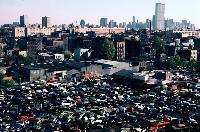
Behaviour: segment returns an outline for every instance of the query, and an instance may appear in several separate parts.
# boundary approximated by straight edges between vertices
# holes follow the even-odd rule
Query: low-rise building
[[[63,48],[64,44],[64,41],[62,40],[54,40],[53,42],[53,46],[54,50],[56,48]]]
[[[31,57],[35,58],[37,51],[41,51],[43,46],[42,44],[42,40],[40,39],[33,39],[27,42],[27,52],[28,56],[32,56]]]
[[[188,61],[193,60],[197,60],[198,58],[197,54],[197,50],[177,50],[177,54],[181,57],[179,58],[183,58],[187,60]]]
[[[143,60],[145,61],[139,61],[139,68],[142,69],[152,69],[154,66],[154,61],[147,61]]]
[[[94,32],[98,35],[103,35],[113,33],[124,33],[125,32],[125,28],[79,28],[75,30],[80,33]]]
[[[117,57],[115,57],[117,61],[118,60],[125,60],[125,42],[117,42],[115,45],[116,50],[116,54],[114,55]]]
[[[27,31],[27,36],[32,36],[37,34],[50,35],[51,35],[52,32],[54,32],[54,28],[51,28],[47,27],[49,28],[42,27],[44,28],[34,27],[30,27],[26,29]]]
[[[15,50],[7,50],[7,56],[12,56],[13,55],[13,51]]]
[[[27,57],[27,51],[19,51],[19,55],[24,56],[22,57]]]
[[[79,61],[82,60],[88,60],[91,55],[90,49],[76,48],[74,50],[74,59]]]
[[[139,71],[139,66],[131,66],[130,63],[126,62],[123,62],[113,61],[101,59],[101,60],[94,61],[96,62],[94,63],[100,64],[102,65],[102,69],[103,68],[101,73],[104,75],[111,75],[119,71],[124,69],[127,70],[135,71]]]
[[[93,62],[81,62],[69,61],[66,63],[66,67],[70,69],[78,70],[79,72],[90,73],[94,72],[101,73],[102,73],[103,66],[101,64]]]
[[[24,74],[23,74],[26,79],[31,82],[39,80],[45,80],[46,78],[46,73],[44,68],[43,70],[43,68],[32,65],[30,65],[28,66],[22,67],[23,71]]]
[[[13,29],[13,33],[14,37],[18,38],[19,37],[25,37],[26,35],[26,30],[25,29],[27,28],[23,27],[16,27]]]
[[[198,57],[197,50],[191,50],[191,53],[190,60],[196,60],[197,62]]]
[[[49,27],[45,28],[47,27],[39,28],[41,27],[14,27],[13,32],[14,37],[22,37],[31,36],[39,34],[47,35],[51,35],[52,32],[54,32],[54,28],[52,26],[51,28]]]
[[[200,31],[193,31],[187,30],[183,30],[181,31],[172,31],[175,33],[181,33],[182,35],[182,37],[189,37],[193,36],[199,38],[200,38]]]
[[[173,74],[172,73],[168,71],[164,71],[160,70],[161,71],[154,71],[155,75],[154,73],[154,77],[155,79],[164,80],[171,81],[172,80],[172,76]]]
[[[64,61],[64,54],[54,54],[55,60]]]

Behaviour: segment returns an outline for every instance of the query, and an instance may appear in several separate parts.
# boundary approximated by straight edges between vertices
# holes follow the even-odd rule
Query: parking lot
[[[78,131],[93,131],[97,130],[108,131],[137,131],[139,132],[150,131],[154,132],[159,131],[200,131],[200,106],[199,102],[200,97],[199,95],[198,86],[193,87],[193,91],[187,90],[181,92],[181,90],[173,91],[171,87],[160,85],[150,89],[147,87],[146,89],[136,90],[123,84],[117,84],[112,81],[112,77],[108,76],[102,76],[97,78],[85,80],[77,79],[73,79],[67,82],[38,82],[21,86],[17,86],[12,88],[1,88],[0,93],[0,131]]]

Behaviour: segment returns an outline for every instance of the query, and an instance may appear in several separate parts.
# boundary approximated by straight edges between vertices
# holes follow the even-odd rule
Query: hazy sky
[[[126,22],[132,21],[132,16],[136,16],[139,21],[145,21],[145,19],[152,19],[152,15],[154,14],[155,10],[155,3],[162,3],[166,4],[166,9],[165,18],[172,18],[176,21],[180,21],[184,19],[190,20],[193,23],[199,28],[200,26],[200,14],[199,16],[200,8],[200,0],[0,0],[0,24],[8,23],[12,23],[14,21],[19,21],[19,16],[26,13],[29,17],[29,23],[41,23],[41,16],[49,16],[52,20],[52,24],[68,24],[76,21],[80,21],[80,19],[85,19],[87,23],[90,22],[90,23],[99,24],[100,17],[108,17],[109,19],[113,19],[119,22],[125,21]]]

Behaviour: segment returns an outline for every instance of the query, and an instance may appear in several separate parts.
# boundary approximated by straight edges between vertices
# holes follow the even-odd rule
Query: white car
[[[196,98],[197,97],[200,97],[200,93],[195,93]]]
[[[64,100],[61,104],[63,105],[61,106],[67,106],[71,107],[72,105],[72,103],[65,101]]]
[[[197,84],[195,87],[195,88],[200,89],[200,84]]]

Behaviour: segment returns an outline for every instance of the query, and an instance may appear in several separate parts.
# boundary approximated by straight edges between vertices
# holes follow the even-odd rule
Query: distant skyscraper
[[[150,29],[150,20],[148,19],[146,19],[146,24],[145,22],[146,28]]]
[[[122,28],[126,28],[126,24],[127,26],[126,22],[121,22],[123,23],[119,23],[119,27]]]
[[[47,16],[43,17],[42,18],[42,27],[51,27],[51,21],[50,17],[45,17]]]
[[[133,16],[133,23],[135,23],[135,16]]]
[[[174,24],[173,19],[168,19],[166,20],[165,21],[165,29],[168,30],[174,30]]]
[[[100,26],[103,27],[107,27],[108,21],[108,19],[106,18],[101,18],[100,21]]]
[[[157,3],[156,2],[155,16],[155,30],[164,30],[165,28],[165,4]]]
[[[85,26],[85,20],[82,19],[80,22],[81,29],[82,28],[86,27]]]
[[[153,15],[152,20],[152,26],[155,31],[156,28],[155,19],[155,15]]]
[[[193,24],[191,24],[190,27],[191,30],[195,30],[195,25]]]
[[[180,28],[187,29],[190,25],[191,24],[186,21],[188,20],[182,20],[182,26],[181,24],[182,27]]]
[[[109,28],[112,28],[117,27],[117,22],[113,20],[110,20],[109,24]]]
[[[24,16],[20,16],[20,26],[25,26],[23,27],[28,26],[28,16],[26,15],[22,15]]]

